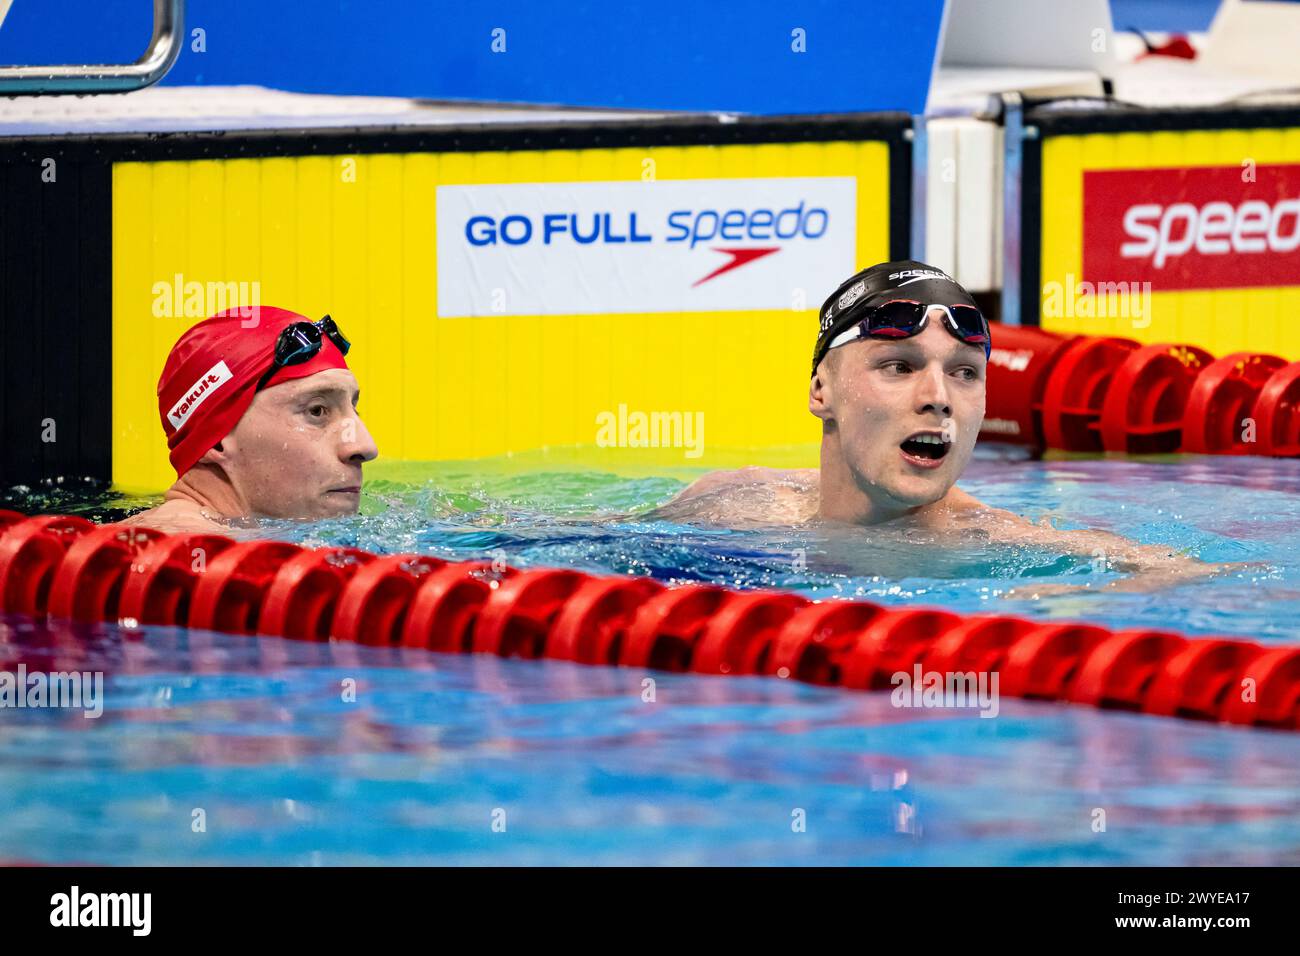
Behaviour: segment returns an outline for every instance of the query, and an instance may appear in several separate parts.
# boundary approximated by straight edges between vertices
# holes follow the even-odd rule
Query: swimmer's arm
[[[1094,559],[1109,569],[1127,573],[1126,577],[1108,582],[1102,587],[1118,591],[1146,591],[1175,584],[1190,579],[1211,576],[1226,570],[1229,566],[1203,562],[1196,558],[1163,545],[1143,545],[1109,532],[1092,530],[1058,532],[1067,552]]]
[[[1107,569],[1123,572],[1128,576],[1094,587],[1067,585],[1042,585],[1033,590],[1037,593],[1072,590],[1101,590],[1143,592],[1174,585],[1188,580],[1220,574],[1236,565],[1207,563],[1164,545],[1143,545],[1111,532],[1091,529],[1075,530],[1059,530],[1044,524],[1034,524],[1008,512],[997,512],[1015,537],[1003,539],[1015,543],[1059,551],[1103,562]]]

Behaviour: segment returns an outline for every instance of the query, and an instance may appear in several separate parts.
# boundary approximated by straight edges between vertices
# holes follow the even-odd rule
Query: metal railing
[[[185,0],[154,0],[153,35],[148,48],[140,60],[132,64],[104,65],[0,66],[0,95],[41,94],[76,94],[131,91],[144,88],[157,82],[165,76],[177,59],[183,40]]]

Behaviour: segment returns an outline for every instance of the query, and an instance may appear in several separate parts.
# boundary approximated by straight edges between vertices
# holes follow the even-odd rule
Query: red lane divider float
[[[360,568],[374,560],[374,555],[351,548],[325,548],[317,550],[305,550],[293,556],[276,571],[265,592],[258,621],[258,633],[307,640],[328,640],[339,596]]]
[[[205,572],[207,562],[235,544],[231,539],[211,534],[190,534],[163,537],[142,553],[135,556],[122,584],[117,619],[130,624],[183,625],[188,623],[191,597],[199,574]],[[112,615],[106,607],[103,620],[112,620]]]
[[[1278,368],[1260,390],[1253,411],[1256,422],[1260,454],[1293,457],[1300,456],[1300,361]]]
[[[79,533],[69,544],[56,574],[52,577],[47,607],[48,613],[53,617],[92,622],[116,616],[124,577],[131,561],[163,535],[159,532],[144,528],[121,528],[110,525]]]
[[[414,555],[398,555],[379,558],[367,557],[366,562],[356,570],[341,590],[331,623],[323,636],[351,642],[387,646],[401,643],[405,622],[405,615],[412,596],[423,579],[442,568],[447,563],[439,559]]]
[[[195,573],[195,585],[191,595],[188,622],[189,627],[235,633],[256,634],[263,603],[272,580],[284,564],[304,550],[288,542],[254,541],[236,544],[223,550],[214,558],[204,560],[205,570]]]
[[[550,627],[544,654],[548,658],[570,660],[588,664],[616,664],[623,652],[629,626],[643,606],[665,588],[650,578],[589,578],[572,593]]]
[[[867,602],[809,600],[797,594],[766,590],[739,591],[701,583],[669,588],[648,579],[596,576],[565,569],[518,570],[477,562],[452,563],[420,555],[377,556],[351,548],[306,549],[293,544],[265,541],[237,543],[218,535],[167,535],[140,528],[95,525],[74,516],[23,517],[0,510],[0,610],[75,620],[164,625],[462,653],[473,652],[705,674],[756,674],[856,689],[890,689],[897,674],[938,674],[945,684],[956,675],[997,674],[1000,694],[1268,728],[1300,730],[1300,647],[1271,647],[1232,638],[1191,638],[1159,630],[1111,630],[1083,623],[1045,623],[1004,615],[961,615],[935,608],[887,608]]]
[[[982,438],[1080,452],[1162,453],[1173,452],[1300,457],[1300,362],[1289,363],[1276,356],[1247,352],[1234,353],[1217,360],[1203,349],[1175,343],[1145,345],[1121,337],[1061,336],[1031,327],[995,326],[994,345],[988,368],[988,403]]]
[[[1129,354],[1115,372],[1104,400],[1099,424],[1103,448],[1108,451],[1131,453],[1163,453],[1179,451],[1184,415],[1192,385],[1213,360],[1208,352],[1188,346],[1148,345]]]
[[[1244,440],[1248,431],[1242,424],[1253,416],[1261,391],[1274,374],[1286,365],[1285,361],[1274,356],[1246,353],[1233,353],[1212,363],[1197,376],[1187,400],[1182,431],[1182,450],[1194,453],[1228,452],[1234,454],[1252,454],[1252,444]],[[1258,420],[1253,438],[1264,454],[1264,440]],[[1269,402],[1264,406],[1272,413],[1277,402]]]
[[[472,651],[472,629],[480,611],[492,592],[493,585],[514,572],[511,568],[499,573],[491,571],[491,566],[483,563],[450,563],[427,576],[416,590],[407,611],[401,644],[408,647],[420,647],[439,652],[464,653]]]
[[[835,685],[841,683],[843,654],[856,642],[861,630],[885,611],[881,606],[865,602],[832,601],[810,606],[790,619],[773,641],[768,655],[766,673],[780,678],[791,678],[808,683]]]
[[[68,550],[79,536],[93,530],[96,526],[82,518],[71,516],[46,515],[18,521],[9,520],[0,539],[0,609],[15,611],[31,615],[46,613],[52,578]]]

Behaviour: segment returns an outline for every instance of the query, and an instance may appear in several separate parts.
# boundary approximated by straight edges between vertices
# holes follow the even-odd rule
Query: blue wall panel
[[[572,0],[550,4],[527,0],[450,2],[440,0],[190,0],[186,30],[204,29],[206,53],[187,48],[166,82],[170,84],[254,84],[308,92],[413,96],[640,108],[785,113],[923,109],[941,20],[942,0],[808,0],[799,4],[774,0],[741,0],[731,3],[641,0],[619,3]],[[152,11],[149,0],[16,0],[0,35],[0,61],[14,63],[134,61],[148,41]],[[806,53],[792,52],[794,30],[804,30]],[[495,29],[504,29],[505,53],[491,50]]]

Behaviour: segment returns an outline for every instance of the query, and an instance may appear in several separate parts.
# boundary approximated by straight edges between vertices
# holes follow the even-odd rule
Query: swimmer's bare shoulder
[[[819,503],[817,469],[779,469],[760,466],[750,466],[741,469],[713,472],[702,476],[667,503],[640,517],[644,520],[659,520],[684,523],[719,524],[734,527],[749,525],[785,525],[804,522],[816,515]]]
[[[954,484],[940,504],[944,514],[959,524],[976,524],[990,532],[991,537],[1014,536],[1037,527],[1032,522],[1013,512],[988,505]]]
[[[232,526],[211,516],[195,503],[179,500],[169,500],[154,508],[138,513],[117,523],[123,526],[139,526],[170,534],[208,533],[230,535],[234,532]]]

